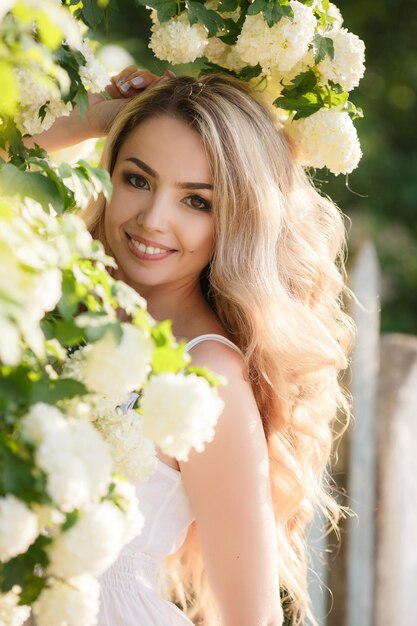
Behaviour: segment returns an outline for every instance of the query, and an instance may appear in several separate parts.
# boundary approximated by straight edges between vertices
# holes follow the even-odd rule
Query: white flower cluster
[[[13,495],[9,494],[0,498],[0,562],[5,562],[14,557],[25,552],[28,548],[36,539],[39,533],[38,519],[35,513],[32,512],[27,505]]]
[[[350,91],[356,87],[359,83],[364,74],[365,68],[365,46],[363,41],[354,34],[343,28],[325,34],[332,39],[334,47],[334,58],[332,61],[328,56],[318,64],[317,68],[321,76],[321,82],[326,83],[330,81],[341,85],[344,90]]]
[[[97,505],[81,511],[80,516],[75,525],[68,530],[58,535],[47,549],[49,560],[48,573],[59,578],[67,579],[85,574],[97,576],[107,569],[115,560],[123,547],[127,543],[142,530],[144,518],[136,507],[135,525],[130,518],[127,526],[125,516],[112,502],[104,501]]]
[[[42,355],[44,350],[44,336],[39,326],[40,321],[46,312],[53,309],[61,296],[61,272],[55,267],[60,265],[60,253],[55,244],[44,236],[46,232],[60,231],[60,225],[36,203],[28,201],[10,220],[2,220],[0,231],[0,332],[2,339],[0,343],[0,359],[4,364],[15,366],[21,359],[21,334],[35,354]],[[9,298],[4,294],[13,294]]]
[[[157,464],[155,445],[144,433],[143,417],[136,411],[131,409],[124,412],[121,408],[114,408],[102,413],[93,423],[110,447],[116,471],[124,476],[133,483],[144,482],[155,471]]]
[[[112,332],[108,332],[101,340],[82,348],[71,356],[67,365],[66,376],[74,377],[84,382],[90,391],[107,396],[125,394],[142,387],[148,375],[154,348],[153,340],[140,329],[129,324],[122,324],[123,334],[121,340],[118,344]]]
[[[201,24],[189,25],[187,12],[184,12],[170,20],[161,24],[156,19],[151,28],[152,33],[149,46],[157,57],[162,60],[167,60],[172,64],[189,63],[204,55],[204,52],[208,42],[207,32]]]
[[[205,379],[192,374],[188,375],[164,373],[152,377],[144,390],[140,406],[141,411],[144,417],[144,432],[160,447],[163,452],[180,460],[187,460],[190,448],[194,448],[198,451],[204,451],[205,443],[211,441],[214,436],[216,423],[224,405],[223,401]]]
[[[21,592],[21,588],[16,585],[8,593],[0,593],[0,626],[22,626],[29,617],[30,615],[30,607],[28,606],[18,604],[19,600],[19,593]]]
[[[231,46],[222,41],[220,32],[208,38],[202,24],[189,25],[187,11],[162,24],[158,23],[156,11],[152,11],[153,28],[150,45],[156,56],[172,63],[189,62],[203,55],[209,62],[238,73],[247,66],[261,66],[263,80],[259,82],[259,77],[250,79],[254,89],[263,92],[263,97],[271,102],[275,101],[296,77],[310,70],[314,72],[320,89],[336,84],[346,91],[354,89],[364,74],[365,66],[365,45],[357,36],[342,27],[343,17],[336,4],[315,0],[308,4],[295,0],[290,0],[293,17],[283,17],[270,27],[262,12],[245,16],[243,26],[235,44]],[[330,109],[331,114],[319,112],[312,115],[309,122],[296,121],[292,130],[293,113],[284,109],[276,109],[277,120],[287,126],[304,157],[303,164],[314,167],[327,167],[334,173],[349,173],[356,167],[361,155],[361,151],[356,131],[345,115],[332,115],[341,112],[338,104]],[[242,8],[240,4],[234,12],[224,13],[218,0],[205,0],[205,9],[217,11],[221,17],[237,21],[241,15]],[[321,42],[325,46],[330,44],[320,39],[332,40],[334,55],[329,51],[321,61],[315,61],[315,47]],[[307,129],[322,128],[327,121],[330,125],[320,138],[317,133],[312,137],[306,135]],[[342,125],[338,132],[329,139],[339,120]],[[335,137],[342,142],[337,151],[333,140]]]
[[[96,626],[98,613],[100,588],[99,583],[93,576],[83,575],[66,580],[51,580],[48,586],[41,593],[33,605],[33,612],[36,618],[38,626]]]
[[[112,468],[112,460],[109,448],[89,421],[67,418],[55,407],[41,403],[33,405],[21,422],[23,438],[36,446],[35,460],[37,464],[47,475],[47,492],[54,502],[62,511],[69,512],[76,508],[85,506],[93,502],[97,502],[107,493],[111,478]]]
[[[361,151],[356,130],[348,113],[334,109],[322,109],[312,115],[292,122],[289,128],[301,152],[301,163],[306,166],[319,168],[326,167],[335,174],[348,174],[356,168],[361,157]]]
[[[85,88],[93,93],[99,93],[105,90],[110,81],[110,76],[103,64],[95,57],[91,45],[87,39],[84,39],[79,49],[85,58],[86,60],[86,65],[80,67],[79,72],[82,82]]]
[[[262,14],[248,15],[245,20],[241,33],[237,39],[236,48],[238,55],[249,65],[255,66],[259,63],[266,72],[274,66],[282,71],[289,71],[306,53],[313,37],[317,21],[311,8],[295,0],[291,0],[290,5],[294,13],[294,18],[283,18],[277,23],[269,27]]]
[[[15,68],[15,75],[19,93],[19,107],[15,121],[22,134],[27,134],[34,135],[50,128],[57,117],[68,116],[72,109],[71,103],[64,103],[62,99],[60,90],[52,79],[47,78],[39,72],[33,71],[23,68]],[[42,107],[44,116],[42,120],[39,112]]]

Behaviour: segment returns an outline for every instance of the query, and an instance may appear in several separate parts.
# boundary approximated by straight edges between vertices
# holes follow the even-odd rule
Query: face
[[[208,161],[200,136],[184,122],[167,117],[154,117],[140,124],[128,137],[120,149],[112,177],[113,189],[111,200],[105,211],[105,235],[119,268],[114,276],[125,281],[146,297],[149,289],[166,285],[186,286],[198,283],[200,273],[210,260],[213,250],[213,221],[211,213],[212,193],[212,178]]]

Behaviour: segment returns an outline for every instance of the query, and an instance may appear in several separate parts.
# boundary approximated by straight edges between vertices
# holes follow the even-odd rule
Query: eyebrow
[[[208,189],[213,190],[213,185],[208,183],[186,182],[179,182],[175,183],[175,187],[182,189]],[[144,171],[153,177],[159,179],[158,173],[152,168],[144,162],[136,157],[129,157],[124,160],[129,161],[134,163]]]

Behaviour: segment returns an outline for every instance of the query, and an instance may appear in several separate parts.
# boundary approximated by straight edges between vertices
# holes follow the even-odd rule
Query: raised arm
[[[166,76],[170,77],[168,72],[160,78],[146,70],[139,70],[133,65],[127,67],[118,74],[112,77],[106,90],[112,99],[107,100],[99,94],[89,94],[88,98],[90,107],[83,118],[80,117],[78,107],[75,107],[69,116],[57,118],[51,128],[39,134],[24,138],[24,142],[27,147],[32,147],[36,143],[50,153],[76,144],[90,138],[105,136],[118,112],[125,106],[131,97],[155,84]],[[132,80],[141,77],[143,81],[136,84]],[[5,158],[5,152],[0,155]]]
[[[220,391],[226,404],[217,426],[215,437],[202,453],[192,452],[187,462],[180,462],[183,481],[195,515],[206,572],[222,618],[222,626],[281,626],[283,619],[279,593],[278,552],[273,508],[269,481],[267,448],[261,420],[250,385],[243,379],[239,354],[218,343],[204,342],[192,349],[193,364],[206,366],[228,378],[229,384]]]

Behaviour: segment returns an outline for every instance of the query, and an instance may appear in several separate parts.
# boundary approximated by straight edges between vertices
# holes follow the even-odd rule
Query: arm
[[[107,100],[99,94],[88,93],[89,107],[83,118],[80,117],[78,107],[75,107],[69,116],[64,116],[56,119],[51,128],[39,134],[24,138],[24,144],[28,147],[33,147],[36,143],[50,153],[76,144],[90,138],[105,136],[118,112],[126,105],[130,98],[139,92],[145,90],[155,84],[165,76],[159,77],[145,70],[139,70],[134,66],[129,66],[113,77],[106,90],[112,99]],[[127,90],[121,90],[121,81],[126,82],[140,76],[143,80],[142,84],[135,87],[130,81]],[[7,159],[6,153],[1,150],[0,155],[3,159]],[[166,73],[167,77],[173,73]]]
[[[261,420],[250,385],[243,380],[240,356],[224,345],[207,342],[196,346],[192,351],[193,364],[206,366],[228,378],[229,384],[220,391],[226,407],[219,419],[214,440],[200,453],[192,451],[187,462],[180,462],[183,481],[195,515],[203,558],[209,583],[216,599],[222,620],[222,626],[281,626],[283,619],[279,593],[278,556],[274,516],[269,483],[267,447]]]

